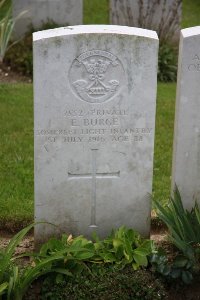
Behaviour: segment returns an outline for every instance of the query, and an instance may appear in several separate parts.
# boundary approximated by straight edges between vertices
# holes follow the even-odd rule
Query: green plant
[[[9,6],[10,6],[11,2],[11,0],[0,0],[0,21],[4,16],[5,18],[5,15],[7,11]]]
[[[115,231],[106,239],[101,242],[96,236],[96,242],[94,243],[81,236],[74,238],[70,235],[69,236],[63,235],[60,240],[53,238],[43,245],[38,254],[27,254],[35,259],[32,265],[22,270],[19,270],[18,265],[11,263],[15,260],[13,256],[16,247],[25,235],[34,225],[30,225],[18,233],[11,241],[8,247],[2,252],[0,270],[0,294],[7,294],[7,300],[15,299],[16,300],[22,300],[22,299],[31,283],[36,279],[48,273],[58,273],[57,279],[58,278],[62,279],[63,275],[68,277],[80,273],[84,270],[90,270],[89,264],[93,263],[97,264],[101,263],[113,263],[123,268],[128,264],[132,264],[134,270],[138,269],[141,266],[147,266],[148,262],[147,257],[152,251],[153,242],[149,240],[144,240],[134,231],[125,227],[121,227]]]
[[[190,259],[195,260],[195,253],[199,255],[200,249],[200,212],[197,202],[194,208],[190,212],[184,209],[181,198],[180,194],[177,187],[175,187],[174,196],[174,200],[172,197],[169,206],[164,207],[158,202],[160,201],[154,200],[155,206],[158,212],[158,216],[167,226],[169,230],[170,234],[170,239],[174,244],[184,255]]]
[[[167,255],[163,249],[158,249],[157,252],[152,254],[150,258],[150,262],[153,266],[153,270],[157,272],[166,278],[170,280],[178,279],[182,281],[186,284],[190,284],[192,282],[193,278],[193,274],[195,270],[193,264],[189,259],[182,255],[177,255],[170,263],[167,257]]]
[[[11,43],[10,44],[11,35],[12,35],[16,20],[22,16],[25,12],[22,12],[18,17],[14,19],[12,16],[12,9],[11,2],[7,0],[0,0],[0,8],[2,8],[6,3],[6,10],[5,14],[0,20],[0,63],[2,63],[6,53],[10,47],[12,47],[18,41]]]
[[[175,47],[173,46],[164,42],[160,45],[159,49],[158,66],[158,80],[162,82],[174,82],[176,81],[177,73],[177,51]]]
[[[32,33],[35,31],[33,27],[30,27],[28,31],[25,36],[21,40],[17,42],[15,46],[14,46],[9,49],[8,50],[6,54],[5,59],[6,64],[10,66],[11,68],[12,69],[24,75],[32,76],[33,72],[33,62],[32,37]],[[59,26],[55,23],[49,20],[50,21],[45,22],[39,30],[45,30],[55,28]]]
[[[14,280],[13,280],[10,293],[8,289],[8,294],[7,299],[10,300],[14,299],[17,300],[22,300],[27,290],[32,282],[42,276],[49,273],[57,273],[64,274],[71,277],[71,273],[67,270],[63,268],[58,268],[54,267],[55,262],[63,259],[63,256],[59,254],[56,254],[44,259],[36,264],[37,265],[34,264],[30,267],[26,268],[19,274],[17,269],[17,272],[14,272],[14,276],[16,274],[18,275],[13,277]]]
[[[197,202],[194,208],[190,212],[184,209],[180,194],[177,187],[175,187],[174,194],[174,198],[172,198],[168,207],[164,207],[160,204],[158,200],[154,200],[154,203],[157,210],[158,216],[167,226],[169,230],[170,239],[175,246],[180,250],[181,254],[174,263],[175,267],[179,264],[185,269],[185,273],[181,276],[186,278],[185,280],[193,279],[191,273],[199,270],[200,246],[200,212]]]
[[[18,279],[18,268],[14,263],[15,259],[14,255],[16,248],[28,232],[35,225],[31,224],[22,230],[12,238],[10,242],[6,248],[0,250],[0,296],[6,294],[7,292],[7,299],[10,299],[12,291]]]
[[[35,264],[37,265],[41,263],[45,260],[51,258],[59,256],[61,260],[55,260],[51,266],[54,267],[67,270],[69,276],[72,276],[72,274],[82,272],[83,269],[86,268],[85,262],[90,261],[95,255],[95,248],[93,243],[82,236],[77,237],[73,239],[71,235],[67,236],[68,235],[63,234],[61,239],[51,238],[47,243],[43,244],[39,252],[35,257]]]
[[[117,230],[112,231],[111,235],[105,239],[101,241],[95,234],[94,236],[95,242],[93,243],[89,241],[82,236],[80,236],[74,239],[70,236],[63,235],[62,239],[58,240],[54,238],[49,240],[47,243],[42,246],[38,258],[42,260],[45,257],[54,255],[55,253],[59,253],[63,255],[63,260],[66,264],[70,260],[74,260],[76,263],[80,261],[91,262],[95,263],[116,264],[122,267],[130,263],[135,271],[142,266],[148,266],[148,257],[154,250],[154,246],[153,241],[147,239],[143,239],[138,233],[131,229],[127,229],[124,225]]]
[[[65,269],[59,268],[54,268],[55,262],[63,260],[63,256],[60,252],[56,253],[50,257],[45,257],[42,261],[38,261],[37,264],[33,264],[33,265],[23,269],[19,269],[18,265],[15,263],[17,258],[24,256],[34,256],[34,254],[25,254],[21,256],[17,257],[13,256],[17,247],[24,237],[36,224],[31,224],[22,230],[12,238],[8,246],[3,250],[1,250],[0,257],[0,299],[4,299],[11,300],[22,300],[25,293],[28,288],[33,281],[39,277],[43,275],[51,272],[64,274],[69,276],[71,273]]]
[[[31,76],[33,72],[33,63],[32,42],[32,34],[28,34],[14,46],[9,49],[8,50],[6,54],[4,59],[5,63],[11,67],[11,69],[12,69],[24,75],[26,75]]]
[[[146,239],[141,238],[139,234],[132,229],[127,229],[124,225],[117,230],[112,232],[110,236],[102,241],[100,241],[96,236],[96,241],[94,245],[97,255],[95,261],[102,260],[106,263],[115,263],[123,267],[128,264],[131,264],[134,270],[138,269],[142,266],[148,266],[148,257],[154,250],[154,246],[153,241]]]
[[[10,39],[11,35],[12,32],[14,27],[14,23],[11,17],[11,6],[9,6],[4,16],[0,20],[0,63],[2,63],[5,55],[5,53],[8,47],[8,43]],[[1,0],[0,3],[0,9],[2,8],[6,1],[7,0]]]

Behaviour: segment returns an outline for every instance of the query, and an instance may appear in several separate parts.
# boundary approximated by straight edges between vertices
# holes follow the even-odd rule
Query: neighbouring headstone
[[[35,110],[35,217],[36,221],[43,220],[58,225],[60,230],[77,235],[83,234],[89,237],[94,230],[102,237],[109,233],[111,229],[124,225],[134,228],[145,236],[149,236],[151,203],[149,195],[152,190],[152,179],[156,98],[158,37],[155,32],[142,29],[117,26],[90,25],[61,28],[34,33],[34,80]],[[57,230],[53,226],[42,224],[36,228],[35,237],[36,243],[40,243]]]
[[[176,110],[175,122],[174,141],[173,166],[172,171],[172,190],[177,185],[182,196],[183,202],[186,208],[191,209],[194,204],[195,200],[200,201],[200,119],[199,115],[200,107],[200,26],[198,27],[188,28],[181,31],[179,54],[178,77],[177,87]]]
[[[123,0],[110,0],[110,20],[111,24],[122,25],[144,28],[153,30],[157,31],[160,40],[175,43],[179,40],[181,26],[182,0]]]
[[[77,25],[82,24],[83,20],[83,0],[12,0],[13,12],[13,17],[15,18],[21,14],[23,15],[19,18],[18,18],[15,26],[14,35],[15,38],[19,38],[32,28],[36,29],[41,29],[43,25],[55,23],[55,24],[64,26],[73,25]]]

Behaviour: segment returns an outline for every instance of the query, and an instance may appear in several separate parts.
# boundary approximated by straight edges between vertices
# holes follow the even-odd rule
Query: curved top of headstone
[[[72,26],[64,27],[53,29],[40,31],[33,33],[33,40],[36,41],[42,39],[46,39],[54,37],[70,35],[83,34],[97,33],[102,34],[108,33],[109,34],[130,35],[132,35],[144,37],[154,39],[158,39],[157,33],[155,31],[144,29],[133,27],[124,26],[112,25],[79,25],[75,26]]]
[[[196,27],[185,28],[187,29],[182,29],[181,32],[182,36],[185,38],[196,35],[200,35],[200,26],[194,26]]]

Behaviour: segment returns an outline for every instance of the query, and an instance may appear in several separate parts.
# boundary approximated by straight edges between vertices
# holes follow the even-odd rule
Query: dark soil
[[[18,73],[11,69],[11,67],[5,64],[0,64],[0,84],[3,83],[31,83],[32,81],[31,77],[25,76],[19,73]]]
[[[178,286],[172,285],[169,287],[168,288],[169,300],[200,300],[200,276],[193,281],[191,285],[185,286]]]
[[[80,274],[63,280],[58,283],[55,276],[51,275],[42,280],[39,281],[34,285],[33,290],[29,290],[26,296],[26,300],[33,300],[37,299],[43,300],[47,299],[52,300],[56,299],[65,300],[81,300],[79,299],[88,300],[126,300],[130,299],[139,300],[153,300],[168,299],[165,288],[164,283],[159,280],[150,270],[142,270],[134,271],[131,266],[127,266],[121,270],[122,269],[111,269],[105,266],[98,266],[99,271],[97,274],[93,272],[92,274],[86,270]],[[33,297],[35,290],[38,291],[36,297]],[[91,267],[88,263],[89,269]],[[103,269],[104,273],[100,271]]]

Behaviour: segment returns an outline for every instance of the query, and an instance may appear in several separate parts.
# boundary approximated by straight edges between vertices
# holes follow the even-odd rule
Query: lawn
[[[109,24],[109,0],[84,0],[84,21],[83,19],[84,24]]]
[[[176,84],[174,83],[158,83],[157,101],[156,124],[155,144],[154,165],[153,195],[157,199],[159,199],[162,203],[166,203],[170,195],[171,174],[172,154],[173,137],[175,104]]]
[[[1,113],[0,124],[0,162],[1,160],[0,169],[0,227],[9,227],[14,229],[16,225],[20,227],[28,221],[29,223],[33,218],[33,102],[32,85],[25,85],[21,84],[11,85],[0,85],[0,109]]]
[[[32,84],[0,84],[0,110],[1,114],[0,123],[0,162],[0,228],[9,228],[14,230],[22,227],[33,219],[33,101]],[[173,133],[174,112],[176,88],[176,83],[170,84],[158,83],[158,89],[157,106],[156,129],[154,166],[153,196],[157,199],[160,199],[161,203],[166,203],[170,194],[170,182],[172,153]],[[84,23],[89,24],[108,23],[108,17],[109,13],[108,0],[84,0]],[[183,14],[182,27],[194,26],[200,24],[200,0],[195,0],[191,1],[183,0]],[[3,14],[1,10],[0,16]]]
[[[198,0],[183,0],[183,11],[182,24],[182,28],[185,28],[200,25],[200,1]]]

